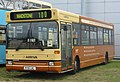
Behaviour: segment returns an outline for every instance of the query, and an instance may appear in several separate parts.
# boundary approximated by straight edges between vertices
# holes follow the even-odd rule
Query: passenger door
[[[72,65],[72,27],[71,29],[72,25],[69,23],[63,23],[62,21],[61,26],[61,48],[62,54],[61,52],[62,58],[62,68],[70,68]]]

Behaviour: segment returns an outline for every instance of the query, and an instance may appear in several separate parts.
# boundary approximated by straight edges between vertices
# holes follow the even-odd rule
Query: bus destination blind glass
[[[33,11],[19,12],[11,12],[10,15],[11,20],[24,20],[37,19],[45,19],[53,17],[51,15],[51,11],[49,10],[42,10],[40,11]]]

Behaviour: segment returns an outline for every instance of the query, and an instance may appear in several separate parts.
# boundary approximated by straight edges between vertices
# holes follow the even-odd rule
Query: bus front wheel
[[[74,68],[72,72],[74,74],[79,71],[79,62],[78,58],[75,58],[74,63]]]

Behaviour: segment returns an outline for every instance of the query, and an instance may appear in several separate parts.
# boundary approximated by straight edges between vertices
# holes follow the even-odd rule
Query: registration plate
[[[24,66],[24,70],[36,70],[36,67],[34,66]]]

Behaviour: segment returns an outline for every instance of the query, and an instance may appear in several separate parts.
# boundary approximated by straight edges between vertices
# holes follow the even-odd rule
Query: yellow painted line
[[[80,63],[88,62],[91,61],[101,59],[105,58],[103,57],[99,57],[101,58],[96,58],[88,60],[82,61]]]

